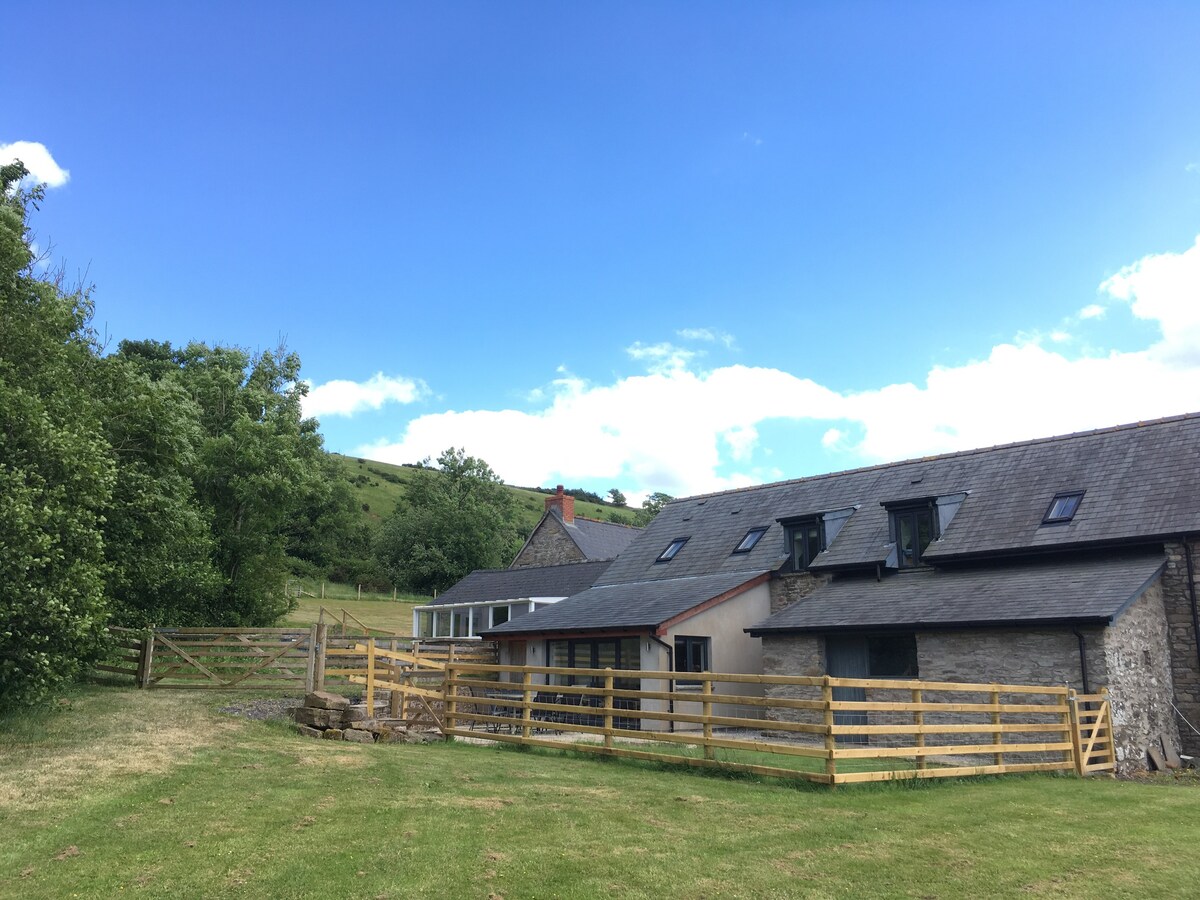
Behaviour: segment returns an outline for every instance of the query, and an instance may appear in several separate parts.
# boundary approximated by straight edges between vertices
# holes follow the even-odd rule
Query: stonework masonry
[[[544,516],[527,543],[514,560],[509,568],[517,568],[554,565],[586,561],[586,557],[575,542],[566,531],[562,521],[554,514]]]
[[[1200,757],[1200,736],[1192,728],[1200,729],[1200,659],[1197,654],[1197,642],[1192,607],[1192,596],[1184,545],[1182,541],[1168,543],[1164,546],[1167,562],[1162,579],[1162,595],[1170,641],[1172,675],[1175,695],[1174,702],[1179,711],[1176,719],[1184,753]],[[1191,552],[1194,576],[1200,576],[1200,541],[1192,539],[1188,542]]]
[[[811,594],[818,588],[828,583],[830,579],[830,575],[818,575],[807,572],[777,573],[770,582],[771,614],[778,612],[795,602]]]
[[[1168,625],[1163,602],[1163,583],[1161,579],[1152,586],[1104,632],[1105,685],[1109,688],[1118,762],[1133,766],[1144,765],[1147,748],[1163,734],[1174,749],[1180,747],[1180,729],[1170,704],[1174,693],[1168,635]]]

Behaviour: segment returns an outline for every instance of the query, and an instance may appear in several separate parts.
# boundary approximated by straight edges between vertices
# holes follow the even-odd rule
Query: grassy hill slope
[[[375,525],[392,512],[414,474],[415,468],[334,454],[330,456],[340,465],[354,489],[367,517]],[[521,515],[522,530],[526,533],[531,531],[544,512],[544,500],[550,494],[533,489],[508,486]],[[633,509],[577,500],[575,506],[576,515],[610,522],[615,515],[623,524],[632,524],[636,513]]]

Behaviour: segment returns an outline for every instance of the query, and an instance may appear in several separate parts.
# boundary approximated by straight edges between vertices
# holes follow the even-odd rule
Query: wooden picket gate
[[[273,690],[313,690],[316,653],[316,630],[314,626],[306,629],[286,628],[160,628],[140,630],[111,627],[109,631],[116,640],[116,651],[109,663],[96,666],[102,671],[133,676],[142,689]]]
[[[1112,711],[1107,689],[1102,687],[1097,694],[1081,694],[1071,691],[1068,696],[1073,726],[1074,756],[1077,774],[1083,775],[1098,771],[1114,771],[1116,765]]]

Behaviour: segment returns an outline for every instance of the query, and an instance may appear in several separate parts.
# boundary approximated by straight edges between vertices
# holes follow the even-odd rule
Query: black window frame
[[[673,666],[674,671],[681,674],[711,671],[711,636],[701,636],[676,635],[674,639]],[[681,677],[674,680],[677,685],[697,685],[702,684],[700,680]],[[700,669],[684,664],[693,661],[693,652],[698,652],[700,656]]]
[[[889,532],[891,541],[896,547],[898,569],[919,568],[924,566],[923,557],[929,545],[940,538],[940,527],[938,511],[935,500],[887,505],[889,516]],[[913,533],[918,536],[917,545],[911,562],[907,562],[900,541],[902,520],[910,520]],[[924,546],[920,546],[919,536],[920,530],[918,516],[928,515],[930,539]]]
[[[1043,517],[1041,525],[1053,525],[1066,524],[1072,521],[1077,513],[1086,492],[1082,490],[1073,490],[1056,493],[1050,502]],[[1070,508],[1069,513],[1052,517],[1052,513],[1059,501],[1070,498],[1074,498],[1075,502]]]
[[[790,565],[790,570],[794,572],[806,571],[812,564],[816,556],[826,549],[824,522],[820,516],[791,520],[785,522],[785,532]],[[804,553],[800,557],[796,552],[796,533],[801,530],[808,531],[812,529],[816,529],[816,552],[811,554],[808,540],[803,543]]]
[[[747,531],[732,552],[735,554],[751,552],[757,545],[768,530],[769,526],[755,526]],[[750,536],[754,536],[752,540]]]
[[[690,539],[690,535],[673,539],[657,558],[655,563],[660,563],[669,562],[675,558]]]

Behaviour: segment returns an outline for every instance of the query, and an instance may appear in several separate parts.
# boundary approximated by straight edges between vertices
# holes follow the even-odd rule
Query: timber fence
[[[1114,768],[1111,718],[1105,693],[1080,698],[1066,687],[717,673],[687,673],[685,685],[677,683],[681,673],[475,664],[450,660],[443,667],[440,728],[445,735],[668,762],[808,780],[829,785],[910,778],[918,779],[1026,772],[1070,771],[1082,774]],[[379,652],[368,659],[366,689],[403,687]]]

